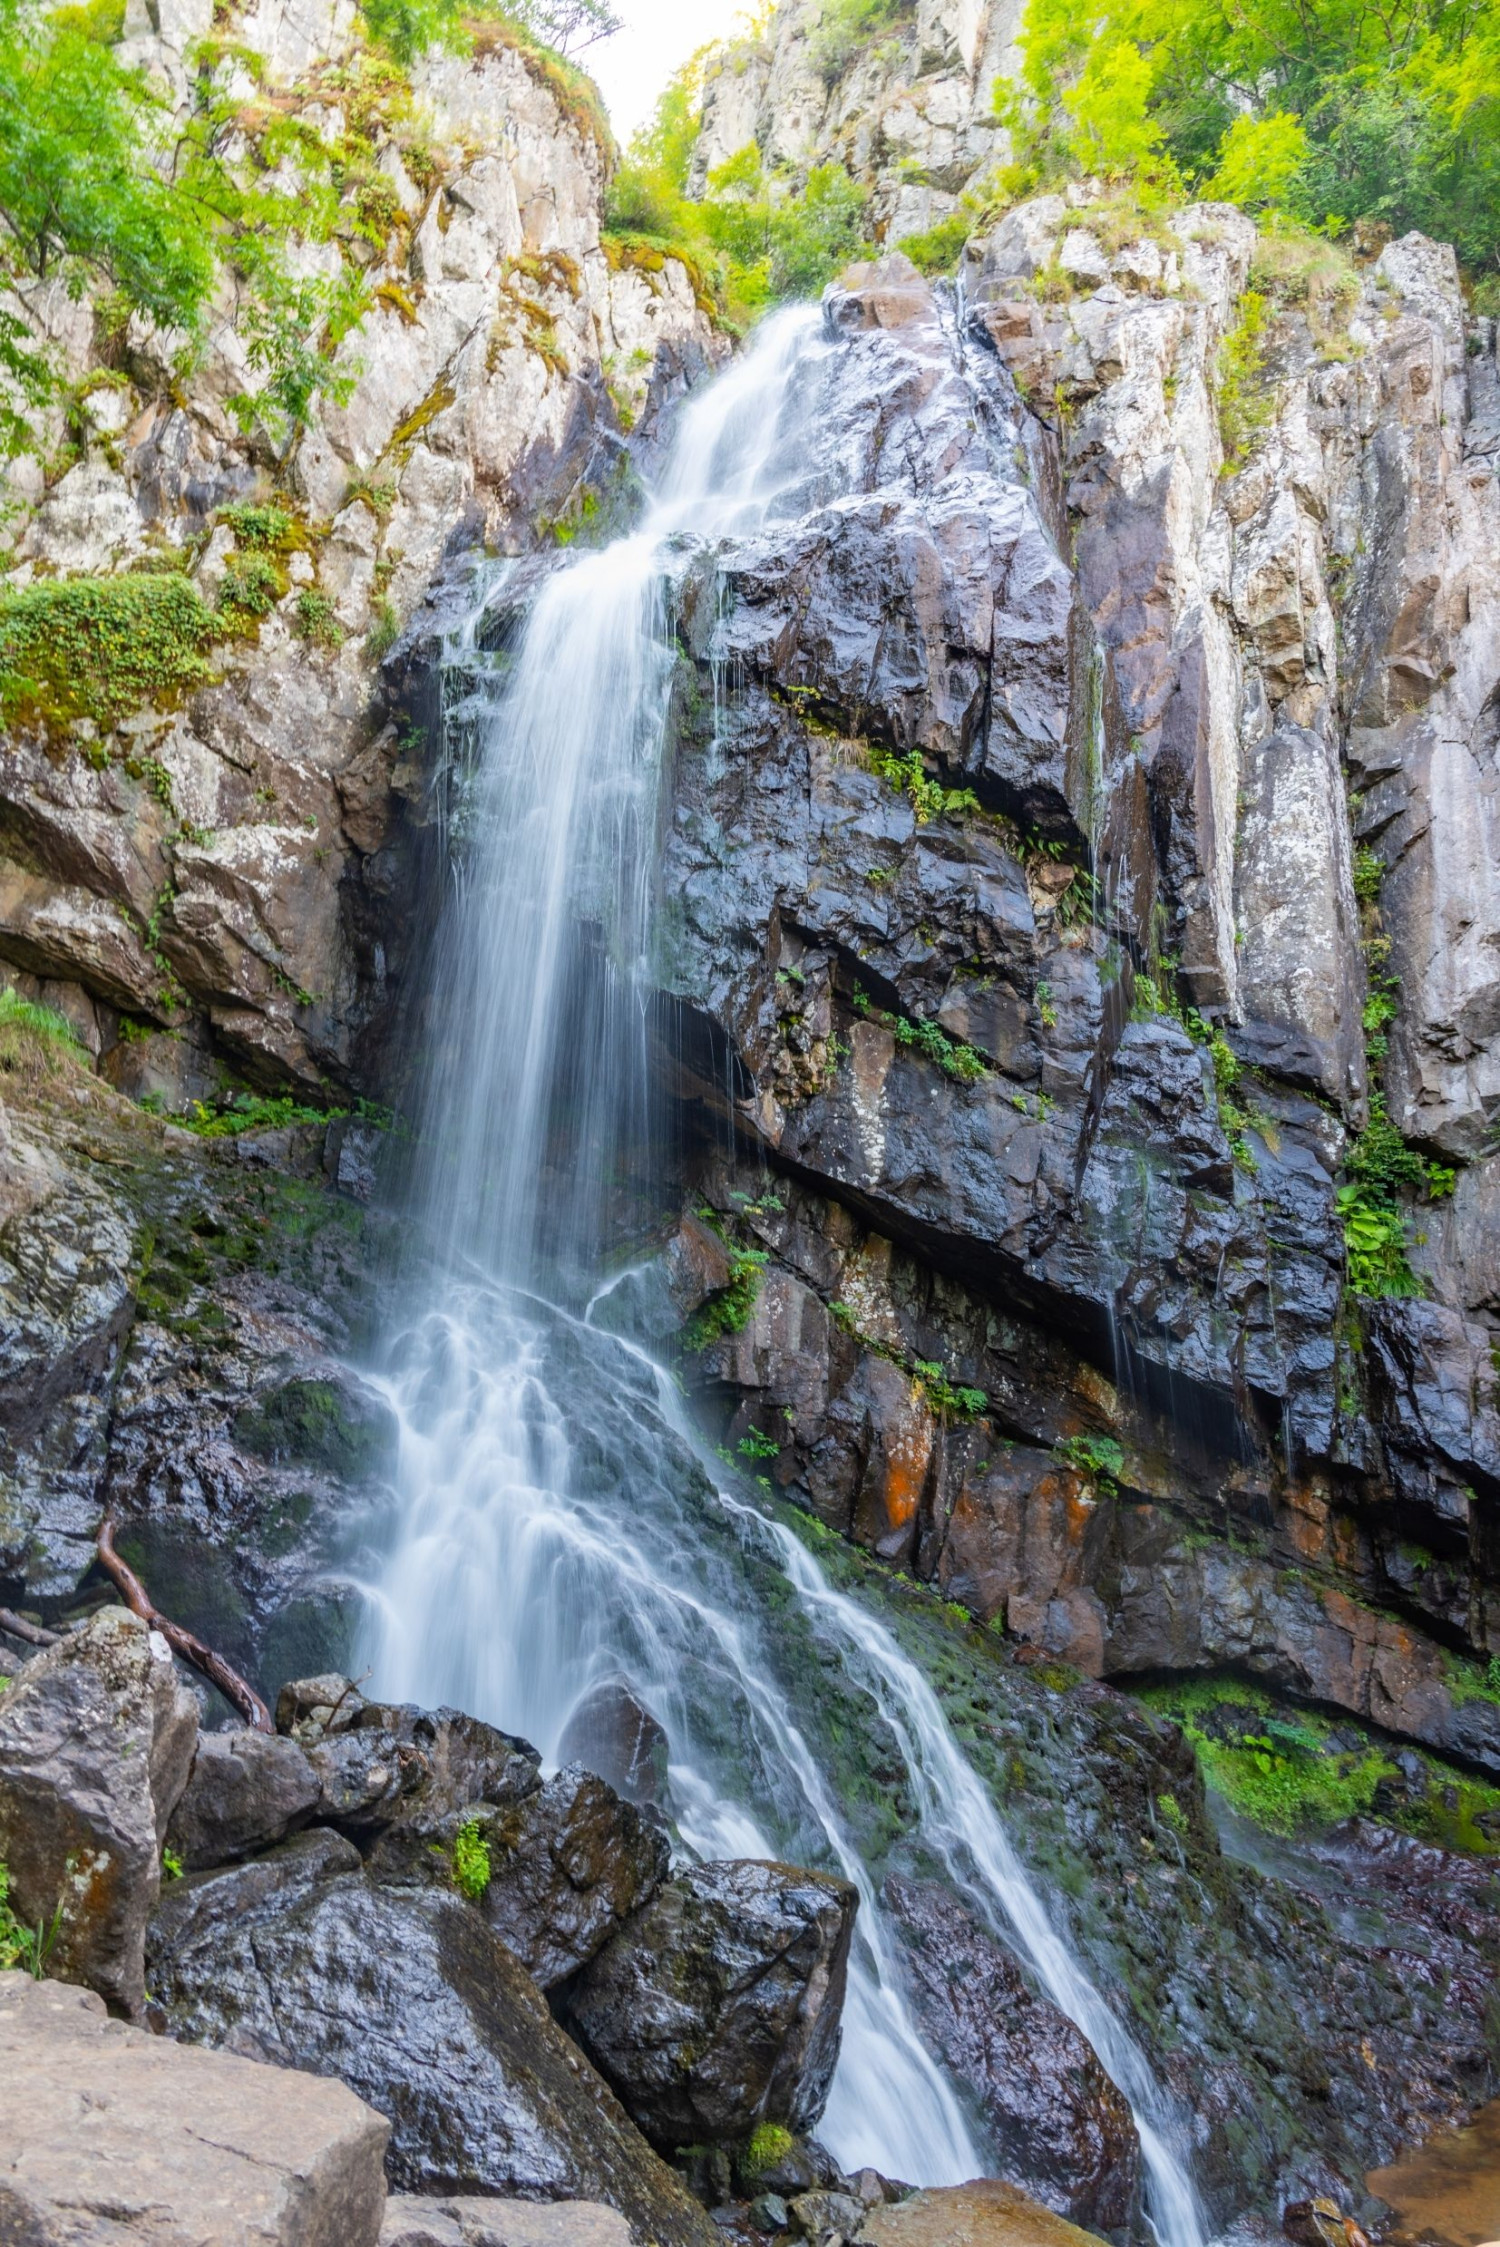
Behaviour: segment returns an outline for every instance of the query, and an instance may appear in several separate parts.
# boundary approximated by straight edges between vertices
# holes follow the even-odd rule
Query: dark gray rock
[[[934,2049],[980,2110],[1004,2176],[1077,2223],[1108,2233],[1127,2231],[1137,2215],[1141,2151],[1129,2106],[1103,2070],[1084,2037],[1056,2008],[1030,1988],[1013,1955],[944,1888],[891,1876],[884,1891],[908,1947],[908,1964],[920,2018]]]
[[[340,2078],[393,2121],[387,2171],[394,2186],[415,2193],[516,2193],[528,2198],[602,2200],[621,2210],[642,2247],[706,2247],[713,2234],[701,2211],[632,2127],[613,2096],[555,2024],[534,1984],[473,1908],[456,1894],[375,1886],[359,1871],[337,1869],[342,1844],[308,1833],[256,1863],[185,1884],[186,1894],[171,1897],[152,1931],[151,1984],[173,2034]]]
[[[10,1871],[10,1908],[28,1926],[58,1924],[49,1959],[54,1973],[96,1991],[114,2010],[134,2017],[144,2003],[143,1948],[147,1920],[159,1894],[161,1846],[192,1761],[198,1721],[197,1701],[178,1681],[166,1641],[125,1610],[110,1608],[34,1657],[0,1698],[0,1859]]]
[[[492,1878],[480,1905],[485,1918],[543,1989],[549,1989],[588,1962],[635,1911],[650,1901],[666,1875],[670,1854],[665,1836],[599,1778],[575,1767],[564,1770],[497,1821],[491,1846]]]
[[[452,1886],[456,1838],[464,1827],[473,1826],[489,1851],[489,1883],[475,1902],[488,1923],[545,1991],[583,1967],[633,1912],[653,1896],[668,1870],[669,1850],[664,1834],[595,1775],[572,1767],[507,1806],[473,1802],[432,1817],[416,1809],[376,1835],[366,1858],[373,1879],[392,1884]]]
[[[225,1864],[275,1844],[312,1817],[320,1801],[321,1785],[305,1753],[294,1741],[250,1731],[200,1734],[192,1771],[167,1831],[167,1842],[189,1871]]]
[[[667,1789],[668,1737],[658,1720],[619,1682],[598,1686],[571,1715],[558,1746],[559,1762],[576,1763],[598,1774],[630,1803],[658,1805],[664,1800]],[[722,1286],[728,1278],[727,1264],[712,1286]],[[700,1221],[696,1232],[714,1238]]]
[[[345,1724],[341,1710],[334,1726],[305,1751],[320,1787],[317,1815],[366,1839],[398,1825],[420,1830],[439,1823],[451,1812],[478,1801],[501,1807],[521,1800],[540,1786],[540,1758],[529,1744],[456,1710],[423,1711],[413,1706],[360,1703]],[[318,1703],[312,1703],[311,1726],[317,1730]],[[312,1681],[320,1692],[328,1681]]]
[[[836,2062],[846,1969],[858,1896],[845,1881],[780,1865],[748,1861],[696,1866],[672,1879],[604,1949],[566,1994],[563,2014],[648,2136],[664,2145],[742,2136],[767,2119],[806,2129],[821,2115]]]

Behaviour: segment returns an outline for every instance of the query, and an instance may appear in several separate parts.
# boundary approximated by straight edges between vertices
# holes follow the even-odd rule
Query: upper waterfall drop
[[[555,1761],[574,1711],[602,1685],[623,1683],[666,1729],[673,1817],[684,1848],[702,1857],[780,1856],[838,1869],[861,1891],[841,2059],[824,2127],[839,2159],[921,2183],[959,2182],[987,2166],[961,2099],[917,2032],[883,1905],[781,1666],[763,1575],[770,1566],[810,1635],[898,1744],[924,1842],[1085,2034],[1134,2108],[1146,2168],[1149,2212],[1161,2247],[1202,2247],[1202,2221],[1174,2141],[1178,2128],[1140,2052],[1061,1940],[922,1682],[853,1603],[833,1593],[798,1542],[714,1487],[672,1383],[637,1346],[584,1317],[624,1170],[653,1140],[649,1002],[659,784],[673,689],[672,585],[698,555],[753,533],[806,492],[839,497],[839,470],[811,441],[821,392],[839,349],[816,312],[800,309],[770,321],[749,353],[687,405],[658,494],[640,529],[552,570],[494,660],[467,637],[453,655],[467,682],[454,718],[471,732],[477,769],[471,834],[438,950],[442,1027],[423,1106],[422,1208],[438,1276],[425,1308],[391,1343],[380,1378],[402,1431],[396,1499],[370,1537],[364,1658],[385,1692],[463,1706],[530,1737]]]

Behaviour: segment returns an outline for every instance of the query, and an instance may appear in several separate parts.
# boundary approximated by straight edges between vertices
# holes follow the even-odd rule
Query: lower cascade
[[[911,1857],[965,1900],[1081,2033],[1129,2105],[1140,2140],[1146,2216],[1160,2247],[1201,2247],[1206,2230],[1190,2172],[1184,2120],[1018,1859],[994,1800],[957,1743],[932,1688],[882,1619],[830,1581],[805,1541],[739,1478],[724,1482],[651,1338],[662,1331],[657,1267],[620,1264],[617,1244],[668,1134],[659,1088],[677,1031],[653,997],[667,976],[659,843],[661,779],[672,717],[676,634],[687,614],[714,654],[716,572],[753,559],[759,536],[850,495],[858,459],[833,438],[841,348],[819,312],[795,309],[768,322],[746,356],[687,402],[645,521],[607,546],[541,572],[516,563],[483,580],[443,659],[445,737],[462,804],[449,906],[437,948],[438,1018],[425,1097],[418,1199],[424,1255],[404,1290],[411,1311],[370,1372],[398,1419],[399,1460],[388,1505],[362,1526],[357,1573],[365,1602],[359,1661],[383,1695],[466,1709],[535,1741],[548,1767],[581,1756],[608,1709],[630,1708],[665,1735],[659,1802],[683,1858],[778,1858],[838,1872],[860,1895],[839,2061],[818,2133],[847,2172],[868,2166],[916,2185],[954,2184],[992,2171],[981,2127],[918,2025],[889,1913],[807,1721],[830,1665],[895,1764],[889,1780],[911,1806]],[[788,1657],[793,1636],[813,1651],[800,1665]]]

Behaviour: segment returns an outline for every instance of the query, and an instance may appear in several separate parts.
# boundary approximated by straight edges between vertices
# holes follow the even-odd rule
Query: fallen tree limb
[[[40,1648],[44,1648],[58,1643],[62,1634],[33,1623],[10,1610],[0,1607],[0,1630],[12,1637]]]
[[[275,1730],[267,1706],[232,1666],[197,1637],[161,1614],[154,1606],[143,1583],[115,1549],[113,1519],[106,1515],[98,1533],[98,1553],[100,1562],[115,1583],[129,1609],[164,1637],[174,1652],[201,1672],[237,1710],[251,1728],[269,1734]]]

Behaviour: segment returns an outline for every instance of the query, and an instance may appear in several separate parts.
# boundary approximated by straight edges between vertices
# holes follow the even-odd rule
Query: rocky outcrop
[[[668,1276],[685,1313],[730,1283],[686,1245],[708,1195],[725,1241],[769,1259],[744,1323],[697,1358],[735,1440],[775,1441],[773,1480],[832,1526],[1095,1676],[1235,1665],[1488,1771],[1494,1710],[1452,1652],[1489,1653],[1488,1514],[1500,1489],[1500,1451],[1484,1368],[1496,1342],[1480,1239],[1487,1168],[1463,1171],[1453,1205],[1413,1206],[1406,1227],[1435,1299],[1353,1304],[1337,1191],[1368,1115],[1366,997],[1372,878],[1367,854],[1357,902],[1345,781],[1358,782],[1354,621],[1372,602],[1376,460],[1430,411],[1404,375],[1419,332],[1440,356],[1463,324],[1445,253],[1408,241],[1364,268],[1288,280],[1238,211],[1197,205],[1133,242],[1082,188],[1022,206],[966,254],[964,314],[897,260],[851,273],[827,301],[804,483],[767,533],[718,557],[714,600],[690,586],[681,637],[695,664],[733,658],[722,698],[684,696],[665,880],[675,900],[670,966],[694,1097],[734,1118],[786,1180],[771,1193],[715,1153],[695,1177]],[[1254,264],[1270,320],[1229,462],[1216,411],[1220,355]],[[1451,411],[1482,433],[1494,338],[1479,328]],[[1500,677],[1500,642],[1478,604],[1464,660]],[[1422,1039],[1402,978],[1370,1003]],[[1462,1139],[1405,1109],[1417,1141],[1460,1155]],[[1471,526],[1441,566],[1456,586],[1483,542]],[[1473,1089],[1464,1130],[1486,1130],[1487,1096]]]
[[[0,2102],[7,2117],[5,2169],[0,2185],[0,2222],[8,2236],[42,2247],[102,2247],[135,2233],[178,2247],[209,2234],[224,2247],[375,2247],[386,2199],[382,2160],[388,2124],[340,2083],[254,2065],[230,2054],[202,2051],[107,2021],[100,1998],[73,1986],[0,1972]]]
[[[198,41],[225,41],[216,97],[236,100],[243,161],[291,186],[293,160],[259,151],[266,125],[302,133],[312,175],[354,136],[376,187],[361,189],[380,226],[345,207],[358,243],[346,268],[326,239],[293,246],[320,273],[354,272],[367,303],[303,429],[245,428],[233,402],[256,384],[227,291],[198,366],[181,382],[173,342],[135,328],[123,367],[100,359],[89,305],[52,282],[10,303],[54,355],[61,380],[35,455],[7,464],[6,584],[13,589],[153,567],[204,601],[208,645],[178,694],[91,720],[13,725],[0,742],[0,961],[28,995],[62,1007],[113,1080],[176,1109],[215,1090],[221,1067],[266,1086],[370,1091],[393,1071],[392,1031],[412,973],[427,829],[441,809],[384,707],[378,661],[456,538],[515,552],[613,499],[629,472],[623,435],[687,355],[700,363],[713,335],[682,264],[607,246],[600,236],[608,134],[519,35],[492,27],[461,56],[438,49],[402,74],[368,72],[348,10],[315,5],[290,39],[279,9],[148,8],[132,0],[126,51],[174,101],[187,104]],[[270,570],[269,588],[238,618],[220,599],[245,572]]]
[[[52,1612],[74,1600],[91,1570],[101,1516],[112,1513],[121,1550],[172,1619],[187,1623],[273,1699],[280,1682],[348,1657],[347,1608],[327,1574],[329,1529],[356,1490],[380,1475],[394,1434],[387,1407],[348,1374],[347,1355],[378,1300],[377,1246],[382,1228],[354,1196],[327,1188],[351,1150],[350,1125],[300,1126],[208,1141],[165,1123],[68,1058],[32,1042],[1,1071],[9,1206],[0,1234],[0,1327],[7,1370],[0,1391],[0,1581],[15,1602]]]
[[[810,2129],[824,2108],[836,2061],[845,1977],[857,1897],[847,1882],[774,1864],[744,1863],[698,1865],[666,1882],[649,1905],[618,1933],[565,1994],[565,2018],[647,2135],[664,2146],[749,2135],[762,2121]]]
[[[997,75],[1014,71],[1022,12],[1015,0],[976,0],[961,6],[933,0],[881,11],[855,28],[850,13],[829,16],[814,0],[787,0],[758,32],[710,51],[703,74],[702,124],[689,175],[690,191],[701,192],[711,171],[755,142],[768,166],[788,166],[796,177],[820,162],[838,161],[871,190],[868,218],[873,238],[892,246],[956,216],[964,190],[979,184],[1010,147],[991,100]]]
[[[393,2184],[414,2192],[516,2192],[540,2198],[606,2199],[627,2214],[635,2237],[698,2247],[709,2237],[705,2218],[630,2126],[611,2094],[554,2024],[534,1984],[470,1904],[454,1892],[399,1890],[367,1880],[352,1845],[321,1828],[242,1868],[186,1881],[166,1898],[152,1931],[152,1988],[176,2034],[343,2080],[393,2117],[387,2168]]]
[[[10,1870],[9,1906],[24,1926],[44,1929],[52,1971],[97,1993],[114,2011],[135,2017],[144,2004],[143,1960],[146,1925],[160,1891],[160,1851],[193,1759],[198,1721],[197,1702],[178,1681],[167,1643],[132,1615],[110,1609],[34,1657],[0,1699],[0,1859]]]

